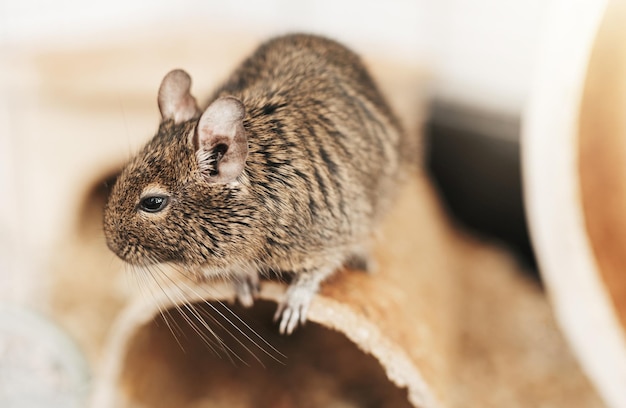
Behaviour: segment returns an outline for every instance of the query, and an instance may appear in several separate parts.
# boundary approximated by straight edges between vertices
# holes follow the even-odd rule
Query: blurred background
[[[547,0],[400,0],[385,2],[370,0],[351,1],[339,0],[193,1],[136,1],[114,0],[85,2],[76,0],[46,1],[42,0],[0,1],[0,69],[25,50],[64,52],[147,38],[163,30],[159,41],[168,46],[167,28],[185,27],[190,36],[195,31],[230,34],[197,41],[228,43],[236,33],[257,39],[294,30],[320,33],[339,39],[362,53],[405,63],[419,68],[426,77],[421,91],[428,106],[425,122],[427,164],[449,208],[460,224],[487,237],[499,240],[516,251],[531,272],[535,265],[524,220],[520,179],[519,152],[520,115],[529,92],[535,55],[540,42],[547,11],[552,2]],[[15,163],[16,151],[33,148],[24,141],[9,137],[22,125],[12,115],[18,108],[22,94],[13,85],[17,76],[36,76],[21,64],[17,72],[4,69],[0,92],[0,190],[14,198],[3,204],[1,223],[3,229],[15,230],[22,217],[32,216],[39,204],[21,186],[26,180],[20,163]],[[37,248],[37,242],[11,242],[12,252]],[[97,62],[83,62],[85,69],[73,67],[79,73],[91,69]],[[125,122],[124,113],[117,112],[117,122]],[[122,106],[128,97],[119,92]],[[1,287],[22,287],[14,284]],[[200,47],[193,52],[203,53]]]
[[[361,49],[375,47],[399,58],[424,64],[433,74],[433,93],[437,98],[500,113],[518,114],[525,100],[530,82],[534,54],[541,37],[541,27],[551,1],[535,0],[524,1],[516,0],[397,0],[387,3],[371,0],[358,1],[342,0],[268,0],[261,2],[238,0],[225,2],[193,0],[173,1],[127,1],[119,0],[83,2],[76,0],[62,0],[52,3],[42,0],[11,1],[3,0],[0,4],[0,39],[3,45],[38,44],[70,47],[112,40],[125,28],[158,24],[170,25],[183,22],[263,35],[292,31],[311,31],[336,37]]]

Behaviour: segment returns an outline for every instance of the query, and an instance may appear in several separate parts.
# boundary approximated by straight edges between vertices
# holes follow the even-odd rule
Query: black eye
[[[160,211],[164,209],[168,202],[168,198],[163,196],[147,196],[141,200],[140,205],[141,210],[151,213],[155,213]]]

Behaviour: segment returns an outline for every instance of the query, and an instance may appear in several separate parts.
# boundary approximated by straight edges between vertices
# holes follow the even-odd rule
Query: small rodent
[[[123,170],[113,187],[104,211],[104,230],[109,248],[125,261],[139,265],[170,262],[209,277],[220,276],[235,282],[238,300],[249,306],[258,290],[259,276],[273,271],[290,272],[293,278],[276,313],[281,333],[291,333],[297,325],[305,322],[308,307],[321,282],[344,264],[366,265],[368,243],[397,186],[407,146],[400,124],[357,55],[335,41],[313,35],[295,34],[275,38],[263,44],[237,68],[227,81],[216,91],[206,109],[200,110],[190,93],[191,79],[185,71],[175,69],[165,76],[158,92],[158,103],[162,119],[157,133]]]

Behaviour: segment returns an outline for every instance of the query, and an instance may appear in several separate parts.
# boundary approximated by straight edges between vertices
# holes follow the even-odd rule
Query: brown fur
[[[243,123],[248,150],[245,166],[234,183],[214,183],[198,163],[198,114],[180,123],[166,117],[155,136],[124,170],[115,185],[105,210],[104,225],[109,247],[123,259],[131,263],[171,262],[186,267],[201,268],[206,275],[220,274],[233,277],[271,270],[290,272],[296,277],[293,286],[306,284],[315,292],[319,282],[348,260],[359,259],[378,221],[384,213],[399,178],[405,140],[398,122],[358,57],[335,41],[308,35],[290,35],[271,40],[260,46],[215,93],[210,102],[226,96],[240,100],[245,108]],[[147,186],[155,186],[170,197],[168,208],[157,214],[144,214],[137,209],[141,194]],[[220,156],[210,158],[217,163]]]

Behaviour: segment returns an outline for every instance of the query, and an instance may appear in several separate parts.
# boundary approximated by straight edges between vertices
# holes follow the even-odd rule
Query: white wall
[[[544,16],[552,0],[398,0],[392,1],[370,0],[267,0],[263,1],[245,0],[140,0],[136,1],[120,0],[91,1],[73,0],[0,0],[0,45],[32,42],[69,45],[101,40],[107,35],[114,36],[120,27],[201,17],[208,24],[266,33],[293,30],[310,30],[336,36],[359,48],[374,47],[401,58],[428,66],[433,72],[433,91],[438,97],[506,112],[518,113],[528,92],[532,70],[533,56],[539,42]]]
[[[438,77],[437,92],[441,97],[460,100],[465,103],[481,105],[488,108],[511,112],[519,112],[527,96],[532,75],[536,51],[540,43],[546,17],[553,0],[436,0],[428,3],[433,3],[433,15],[438,24],[434,24],[432,33],[435,39],[436,55],[435,71]]]

